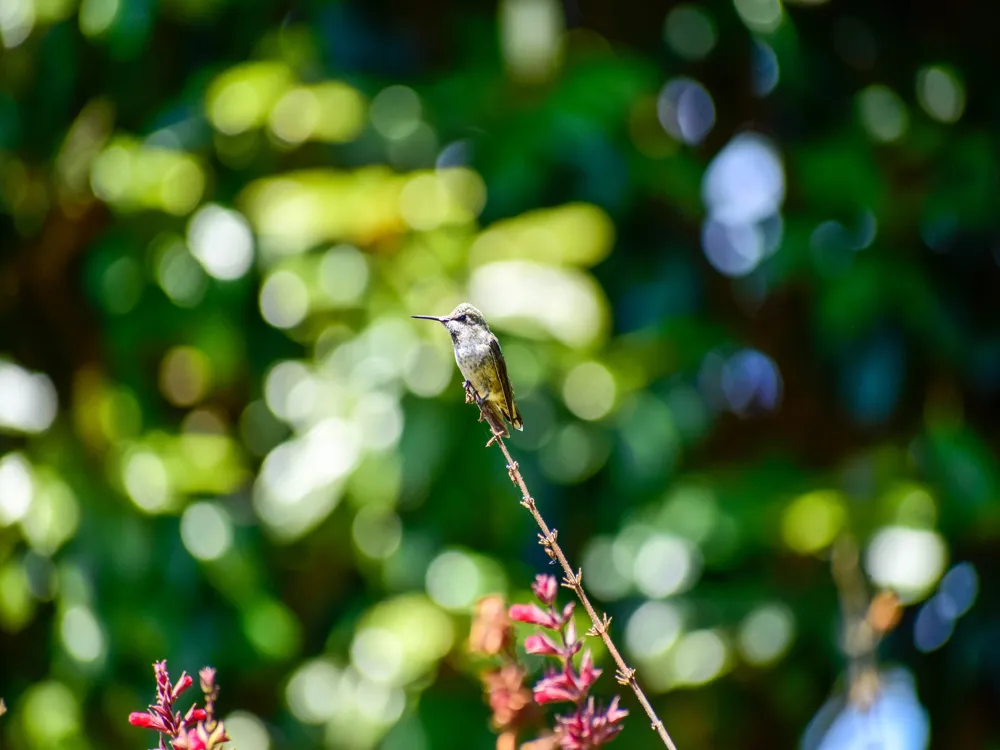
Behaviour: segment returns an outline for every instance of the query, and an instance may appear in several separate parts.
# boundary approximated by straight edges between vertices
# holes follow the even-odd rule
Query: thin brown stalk
[[[611,619],[605,612],[599,615],[590,601],[582,585],[582,568],[575,572],[557,541],[557,530],[550,529],[538,510],[535,501],[531,495],[519,470],[518,464],[514,461],[500,435],[494,430],[487,447],[494,442],[499,446],[506,460],[509,477],[522,494],[521,505],[528,509],[540,530],[539,543],[550,557],[559,563],[564,573],[563,585],[574,592],[593,623],[587,635],[600,637],[617,665],[616,679],[619,683],[630,687],[649,718],[653,729],[668,750],[677,750],[672,739],[636,680],[636,670],[627,665],[611,638],[609,631]],[[481,417],[489,422],[484,411]],[[471,400],[475,402],[473,395],[469,394]]]

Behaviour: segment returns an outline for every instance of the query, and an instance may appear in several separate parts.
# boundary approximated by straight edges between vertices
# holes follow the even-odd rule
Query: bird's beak
[[[448,317],[444,317],[421,315],[415,315],[411,318],[432,320],[444,323],[451,319]]]

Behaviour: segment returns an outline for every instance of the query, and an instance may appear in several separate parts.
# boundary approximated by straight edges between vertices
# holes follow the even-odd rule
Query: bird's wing
[[[500,381],[506,407],[506,415],[509,421],[516,427],[520,428],[521,420],[520,416],[517,411],[512,390],[507,372],[505,361],[497,338],[493,336],[490,342],[490,349],[494,365]]]

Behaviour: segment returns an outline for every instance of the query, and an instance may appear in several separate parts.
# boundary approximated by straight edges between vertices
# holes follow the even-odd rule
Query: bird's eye
[[[465,314],[461,314],[463,315],[458,316],[458,320],[462,322],[466,322],[468,316]]]

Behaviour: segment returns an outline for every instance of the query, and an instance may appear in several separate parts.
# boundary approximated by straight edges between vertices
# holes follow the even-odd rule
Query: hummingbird
[[[465,379],[464,388],[473,390],[477,400],[492,429],[504,437],[510,436],[505,424],[505,419],[517,430],[523,430],[523,423],[516,405],[505,362],[498,339],[491,331],[482,313],[470,303],[461,303],[449,315],[442,317],[423,315],[411,316],[420,319],[434,320],[444,324],[451,336],[457,364]]]

